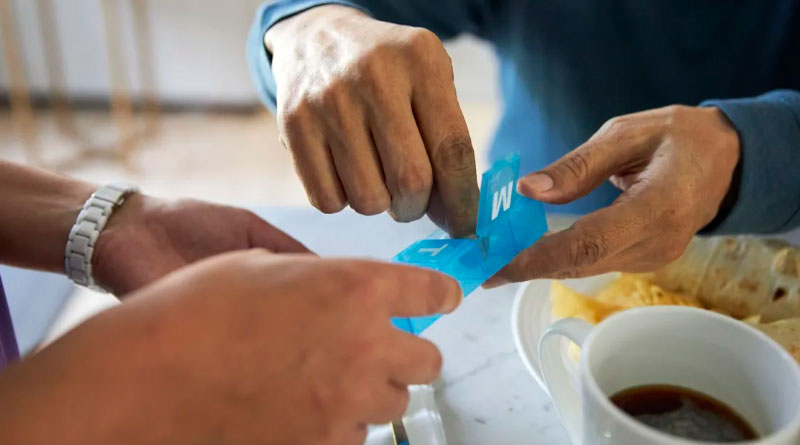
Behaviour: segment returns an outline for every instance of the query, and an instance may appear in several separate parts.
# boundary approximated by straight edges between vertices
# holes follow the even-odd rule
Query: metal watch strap
[[[111,215],[116,208],[123,204],[128,195],[140,191],[136,186],[125,184],[111,184],[98,188],[86,202],[69,234],[65,252],[65,271],[67,276],[77,284],[102,291],[95,283],[92,268],[92,258],[96,242]]]

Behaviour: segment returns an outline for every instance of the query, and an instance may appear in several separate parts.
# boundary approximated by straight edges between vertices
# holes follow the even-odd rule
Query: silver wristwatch
[[[93,193],[84,205],[69,235],[65,252],[65,270],[68,277],[76,283],[100,291],[104,291],[96,285],[93,275],[92,266],[92,258],[96,241],[114,210],[120,206],[130,194],[138,192],[138,188],[132,185],[124,184],[110,184],[102,187]]]

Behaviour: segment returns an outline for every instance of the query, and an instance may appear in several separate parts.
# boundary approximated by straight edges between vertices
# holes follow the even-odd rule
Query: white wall
[[[123,29],[118,30],[124,38],[131,84],[137,90],[139,77],[134,65],[135,57],[129,7],[129,1],[147,1],[154,45],[155,73],[158,92],[164,100],[182,102],[247,103],[257,100],[247,70],[244,50],[247,33],[260,0],[117,0],[121,6]],[[104,27],[100,2],[109,0],[51,0],[55,7],[60,47],[65,64],[66,78],[70,93],[77,96],[105,95],[109,88]],[[462,101],[493,101],[495,97],[495,68],[491,50],[472,39],[463,39],[448,46],[456,68],[456,77]],[[48,88],[39,23],[37,19],[36,0],[15,0],[16,9],[28,77],[35,92],[46,92]],[[5,61],[0,60],[0,88],[6,89],[8,85]]]

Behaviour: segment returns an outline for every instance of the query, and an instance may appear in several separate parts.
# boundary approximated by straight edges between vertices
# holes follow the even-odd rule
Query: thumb
[[[252,222],[250,229],[250,248],[263,248],[275,253],[312,253],[308,248],[294,238],[268,223],[256,217]]]
[[[575,149],[541,171],[523,177],[518,184],[518,192],[522,195],[537,200],[554,204],[564,204],[585,196],[608,179],[620,168],[629,163],[630,159],[625,159],[624,148],[599,141],[590,141]]]

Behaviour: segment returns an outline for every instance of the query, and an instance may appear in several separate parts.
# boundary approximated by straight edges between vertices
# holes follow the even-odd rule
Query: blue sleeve
[[[337,4],[357,8],[380,20],[401,24],[423,27],[435,32],[444,39],[453,37],[463,32],[484,35],[492,9],[489,0],[279,0],[264,4],[259,8],[248,38],[247,51],[251,74],[262,101],[274,112],[276,107],[276,87],[271,68],[271,59],[264,45],[264,36],[267,30],[279,21],[318,6],[329,4]]]
[[[714,234],[731,233],[775,233],[789,230],[800,225],[800,92],[791,90],[777,90],[754,98],[706,101],[702,105],[718,107],[735,126],[740,138],[742,156],[739,168],[738,190],[731,190],[738,195],[732,206],[712,231]]]

